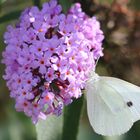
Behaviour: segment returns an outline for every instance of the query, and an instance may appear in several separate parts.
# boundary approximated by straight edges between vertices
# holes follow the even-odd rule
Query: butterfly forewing
[[[139,112],[140,109],[139,105],[140,101],[140,88],[122,80],[116,78],[104,77],[100,77],[99,80],[89,80],[87,83],[86,89],[87,95],[87,108],[89,120],[91,124],[91,125],[95,131],[96,132],[100,134],[109,136],[112,135],[118,135],[124,133],[130,129],[133,123],[134,122],[140,118]],[[133,98],[132,96],[132,92],[131,94],[129,93],[133,91],[135,91]]]
[[[125,81],[117,78],[107,77],[102,77],[103,80],[118,92],[118,94],[122,96],[123,100],[124,100],[126,105],[127,105],[127,107],[131,112],[132,117],[133,121],[134,122],[140,119],[140,87],[139,87],[135,85]]]

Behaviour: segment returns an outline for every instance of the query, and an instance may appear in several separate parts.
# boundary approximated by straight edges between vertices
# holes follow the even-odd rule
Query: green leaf
[[[0,4],[4,3],[5,2],[7,1],[5,0],[0,0]]]
[[[140,136],[140,121],[136,122],[130,130],[131,131],[127,131],[129,132],[125,134],[125,138],[122,140],[139,140]]]
[[[114,136],[108,137],[110,136],[106,137],[108,136],[104,137],[104,140],[124,140],[124,135],[119,135],[121,136]]]
[[[48,116],[46,120],[41,120],[37,123],[36,127],[37,135],[37,140],[60,140],[61,130],[62,132],[62,126],[63,120],[62,116],[58,117],[50,115],[51,116]]]
[[[131,0],[130,3],[133,8],[134,6],[134,9],[139,10],[140,10],[140,1],[138,0]]]
[[[20,15],[22,11],[23,10],[16,10],[18,11],[13,11],[4,15],[1,17],[0,18],[0,24],[5,22],[9,22],[8,21],[17,19]]]
[[[59,2],[62,6],[64,14],[65,13],[67,13],[68,9],[71,7],[72,3],[70,0],[59,0]]]
[[[84,97],[83,95],[82,97],[74,101],[73,102],[71,105],[65,107],[64,114],[63,132],[62,136],[62,140],[76,140],[77,138],[78,131],[80,119],[82,108]]]

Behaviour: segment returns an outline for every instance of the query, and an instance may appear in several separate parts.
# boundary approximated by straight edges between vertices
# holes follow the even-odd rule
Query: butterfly
[[[86,89],[87,103],[87,109],[89,121],[92,127],[96,133],[107,136],[119,135],[124,133],[126,132],[132,127],[133,123],[140,119],[140,87],[137,86],[123,80],[116,78],[111,77],[99,76],[94,72],[92,72],[91,76],[88,81],[87,80],[85,91]]]

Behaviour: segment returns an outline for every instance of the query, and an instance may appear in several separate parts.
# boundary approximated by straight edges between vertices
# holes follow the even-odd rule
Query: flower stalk
[[[77,138],[78,131],[80,120],[82,110],[84,99],[84,95],[81,95],[83,96],[78,99],[74,101],[73,102],[71,105],[65,107],[64,110],[64,114],[63,129],[62,140],[76,140]]]

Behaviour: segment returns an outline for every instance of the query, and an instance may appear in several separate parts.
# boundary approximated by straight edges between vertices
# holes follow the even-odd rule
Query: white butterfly
[[[123,80],[111,77],[98,76],[98,75],[93,72],[91,77],[87,82],[86,86],[87,102],[87,107],[88,115],[90,123],[96,133],[107,136],[118,135],[122,134],[126,132],[130,129],[134,122],[135,122],[140,119],[140,87],[134,85]]]

